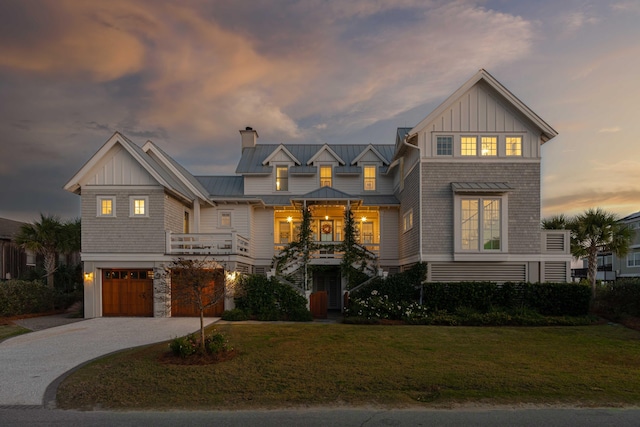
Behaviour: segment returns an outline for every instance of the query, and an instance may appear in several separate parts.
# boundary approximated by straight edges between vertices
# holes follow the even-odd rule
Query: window
[[[376,165],[364,165],[364,191],[376,191]]]
[[[460,249],[467,251],[496,251],[501,249],[501,198],[475,198],[471,199],[465,198],[461,199],[460,212],[461,217],[460,232]]]
[[[276,166],[276,191],[288,191],[288,166]]]
[[[403,215],[403,231],[405,232],[413,228],[413,213],[412,209],[408,211]]]
[[[627,267],[640,267],[640,252],[635,252],[627,255]]]
[[[437,156],[451,156],[452,154],[453,140],[453,136],[437,136],[436,141]]]
[[[361,225],[361,243],[364,244],[370,244],[374,243],[374,232],[373,223],[371,222],[362,222]]]
[[[506,156],[522,156],[522,137],[517,137],[506,137]]]
[[[461,137],[461,155],[466,156],[475,156],[477,152],[477,139],[474,135],[474,137]]]
[[[130,217],[149,217],[148,210],[148,196],[130,196]]]
[[[324,166],[320,166],[320,187],[332,187],[332,166],[328,165]]]
[[[97,217],[116,217],[116,212],[115,207],[116,209],[115,197],[109,196],[97,196]]]
[[[220,215],[220,227],[223,228],[230,228],[232,224],[231,221],[231,213],[229,212],[221,212]]]
[[[290,230],[291,224],[287,221],[280,221],[279,224],[279,239],[278,243],[285,244],[290,242],[290,237],[291,233]]]
[[[187,234],[189,233],[190,227],[190,223],[189,212],[187,211],[184,212],[183,225],[183,232]]]
[[[481,156],[497,156],[497,137],[481,137]]]

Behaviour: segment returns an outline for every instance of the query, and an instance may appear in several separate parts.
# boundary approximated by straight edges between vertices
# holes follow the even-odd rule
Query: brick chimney
[[[256,146],[256,142],[258,137],[258,133],[251,127],[247,127],[243,130],[240,130],[241,136],[242,145],[242,149],[247,148],[251,148]]]

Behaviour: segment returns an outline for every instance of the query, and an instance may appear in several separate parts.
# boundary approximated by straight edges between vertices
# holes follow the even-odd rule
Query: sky
[[[198,1],[0,0],[0,217],[32,223],[41,214],[57,215],[63,220],[80,217],[80,198],[62,188],[116,130],[140,145],[150,139],[195,175],[232,175],[240,155],[240,130],[250,125],[259,132],[259,143],[394,143],[397,127],[413,127],[481,68],[487,70],[560,134],[542,147],[542,216],[577,214],[595,206],[623,216],[640,210],[640,154],[633,148],[640,133],[640,1],[636,0],[511,0],[314,0]]]

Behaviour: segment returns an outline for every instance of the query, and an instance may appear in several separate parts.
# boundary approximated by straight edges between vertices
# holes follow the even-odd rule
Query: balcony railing
[[[311,259],[342,259],[344,253],[335,249],[338,245],[344,243],[340,241],[316,241],[313,243],[321,247],[321,248],[310,253]],[[370,252],[371,256],[378,257],[379,253],[380,245],[376,243],[369,243],[361,245]],[[286,248],[286,244],[275,244],[274,248],[276,255]]]
[[[187,234],[166,232],[166,253],[178,255],[184,254],[205,255],[220,255],[235,254],[249,256],[249,240],[235,232],[221,233],[191,233]]]

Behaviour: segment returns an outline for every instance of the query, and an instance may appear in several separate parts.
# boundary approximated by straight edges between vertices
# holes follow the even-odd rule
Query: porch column
[[[200,224],[200,204],[199,199],[195,198],[193,202],[193,211],[194,215],[193,224],[193,233],[198,233],[200,232],[199,228]]]

